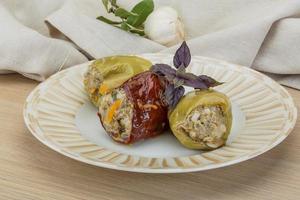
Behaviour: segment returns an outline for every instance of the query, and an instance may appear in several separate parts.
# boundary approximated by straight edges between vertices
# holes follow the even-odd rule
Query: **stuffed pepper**
[[[182,144],[186,147],[192,149],[209,150],[218,148],[224,145],[230,132],[232,120],[231,105],[227,96],[219,92],[212,90],[196,90],[186,94],[169,114],[169,121],[170,127],[173,133]]]
[[[99,109],[98,113],[101,123],[108,134],[114,140],[121,143],[128,144],[144,139],[156,136],[162,133],[168,126],[168,120],[167,115],[168,111],[168,107],[165,102],[163,96],[165,88],[165,80],[152,72],[146,71],[133,77],[124,83],[121,87],[113,89],[112,91],[102,96],[99,101]]]
[[[226,95],[225,95],[210,88],[223,84],[204,74],[197,75],[187,71],[186,69],[191,61],[190,51],[186,43],[184,41],[173,57],[173,67],[166,64],[156,64],[152,66],[150,70],[169,81],[168,82],[164,95],[169,109],[168,113],[169,125],[173,133],[179,141],[181,143],[187,148],[205,150],[215,149],[224,145],[230,132],[232,119],[230,102]],[[185,87],[191,87],[195,89],[185,95]]]
[[[143,72],[147,70],[151,67],[151,62],[147,60],[140,57],[134,56],[110,56],[112,57],[107,57],[94,61],[89,67],[87,71],[84,76],[84,87],[87,92],[92,103],[97,106],[98,104],[99,97],[107,93],[111,90],[118,87],[130,78],[139,73]]]

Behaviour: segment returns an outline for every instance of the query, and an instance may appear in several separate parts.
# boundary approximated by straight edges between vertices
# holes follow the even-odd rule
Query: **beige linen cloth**
[[[107,15],[100,0],[0,0],[0,73],[18,72],[30,78],[41,81],[45,79],[52,74],[64,68],[84,62],[90,59],[116,54],[136,54],[154,52],[169,52],[173,53],[176,47],[167,48],[152,41],[123,31],[94,19],[100,15]],[[264,72],[282,84],[300,89],[300,0],[183,0],[155,0],[155,7],[167,5],[177,9],[185,26],[187,40],[193,55],[198,55],[216,58],[243,65]],[[126,8],[130,8],[139,0],[118,0],[119,4]]]

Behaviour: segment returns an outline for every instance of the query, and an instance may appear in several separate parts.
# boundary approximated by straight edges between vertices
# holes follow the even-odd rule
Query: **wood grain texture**
[[[0,199],[20,199],[24,200],[35,199],[86,199],[90,200],[97,199],[188,199],[228,199],[232,200],[239,199],[299,199],[300,193],[300,121],[299,118],[295,128],[288,138],[278,146],[272,150],[254,159],[239,164],[224,168],[196,173],[178,174],[141,174],[109,170],[81,163],[56,153],[36,140],[25,127],[22,115],[23,104],[27,95],[38,83],[24,78],[19,75],[0,75],[0,195]],[[300,90],[288,89],[299,109],[300,105]]]

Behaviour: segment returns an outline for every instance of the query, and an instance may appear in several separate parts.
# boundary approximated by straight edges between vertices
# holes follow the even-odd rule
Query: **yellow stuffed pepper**
[[[135,75],[148,70],[152,66],[151,62],[147,60],[140,57],[134,56],[112,56],[96,60],[90,65],[87,71],[84,76],[84,86],[91,100],[95,106],[98,106],[98,102],[99,98],[113,89],[118,87],[122,85],[126,81]]]

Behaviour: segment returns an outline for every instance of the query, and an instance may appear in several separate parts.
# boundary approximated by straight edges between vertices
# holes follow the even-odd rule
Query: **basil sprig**
[[[103,22],[110,24],[123,30],[143,36],[145,35],[144,30],[143,24],[147,18],[151,13],[154,9],[154,5],[153,0],[143,0],[134,6],[131,11],[127,11],[127,10],[118,6],[116,0],[102,0],[102,2],[104,6],[108,13],[113,13],[115,16],[120,18],[120,20],[119,21],[115,21],[108,19],[103,16],[101,16],[97,17],[97,19]]]
[[[151,67],[151,70],[155,73],[166,78],[168,82],[165,92],[165,97],[170,109],[174,108],[184,94],[185,90],[183,86],[193,87],[195,89],[202,89],[202,90],[222,84],[210,77],[205,75],[200,75],[198,76],[192,73],[186,72],[186,68],[190,64],[191,60],[191,56],[189,48],[185,41],[184,41],[175,54],[173,58],[173,62],[175,69],[170,66],[166,64],[156,64]]]

